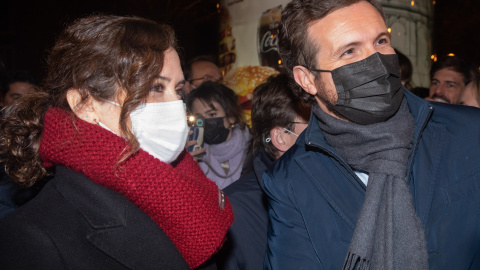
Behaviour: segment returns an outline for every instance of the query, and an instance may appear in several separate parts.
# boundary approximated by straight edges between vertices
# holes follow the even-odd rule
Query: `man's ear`
[[[302,66],[295,66],[293,69],[293,75],[296,82],[299,85],[303,88],[303,90],[312,95],[316,95],[317,93],[317,89],[315,83],[315,77],[311,71],[306,68]]]
[[[277,126],[270,130],[270,136],[272,144],[273,144],[278,151],[282,154],[287,151],[290,147],[287,145],[285,136],[289,135],[285,132],[283,128]]]
[[[97,124],[98,117],[96,113],[90,97],[81,104],[81,95],[77,89],[68,89],[66,97],[68,103],[71,109],[76,115],[79,118],[83,120],[93,124]]]

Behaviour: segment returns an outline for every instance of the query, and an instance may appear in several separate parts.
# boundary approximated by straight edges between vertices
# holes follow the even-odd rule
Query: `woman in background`
[[[242,110],[238,102],[238,98],[232,90],[225,86],[214,82],[205,82],[189,94],[186,101],[187,110],[191,113],[202,116],[205,120],[204,135],[204,149],[191,154],[196,155],[203,152],[204,154],[198,161],[200,166],[208,178],[214,181],[221,190],[240,178],[247,156],[250,155],[250,141],[251,137],[250,132],[243,119]]]
[[[221,191],[206,177],[190,155],[183,151],[188,131],[181,94],[184,82],[174,34],[170,27],[137,17],[93,16],[77,20],[60,36],[49,57],[45,90],[22,99],[1,122],[0,148],[5,159],[6,171],[14,181],[23,186],[30,186],[51,173],[53,177],[35,198],[0,221],[0,266],[9,269],[181,269],[196,268],[218,250],[233,219],[232,210]]]
[[[462,92],[459,97],[459,104],[462,105],[471,106],[479,108],[480,106],[480,76],[479,72],[475,71],[472,71],[472,80],[465,88]]]

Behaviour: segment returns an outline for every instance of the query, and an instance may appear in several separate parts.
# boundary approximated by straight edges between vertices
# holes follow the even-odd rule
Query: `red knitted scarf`
[[[207,179],[196,163],[189,154],[183,154],[175,167],[160,161],[141,149],[119,166],[114,173],[114,168],[127,144],[124,139],[100,127],[75,118],[74,126],[70,113],[62,109],[54,108],[47,111],[44,121],[44,128],[40,145],[40,154],[45,167],[61,164],[77,172],[85,175],[93,181],[103,186],[121,193],[151,217],[165,232],[173,242],[192,269],[198,267],[220,248],[226,233],[233,220],[233,211],[228,201],[224,210],[219,207],[219,193],[215,183]]]

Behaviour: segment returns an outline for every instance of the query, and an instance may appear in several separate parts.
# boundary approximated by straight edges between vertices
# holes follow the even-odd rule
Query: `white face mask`
[[[189,130],[187,124],[185,106],[182,100],[168,102],[150,103],[141,104],[129,115],[132,122],[132,130],[134,134],[139,142],[141,148],[162,161],[166,163],[170,163],[174,161],[184,149]]]

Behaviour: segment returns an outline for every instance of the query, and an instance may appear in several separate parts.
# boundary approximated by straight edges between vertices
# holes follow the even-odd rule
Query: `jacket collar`
[[[260,186],[262,186],[262,181],[264,172],[274,163],[269,157],[262,146],[254,153],[253,164],[254,172]]]

